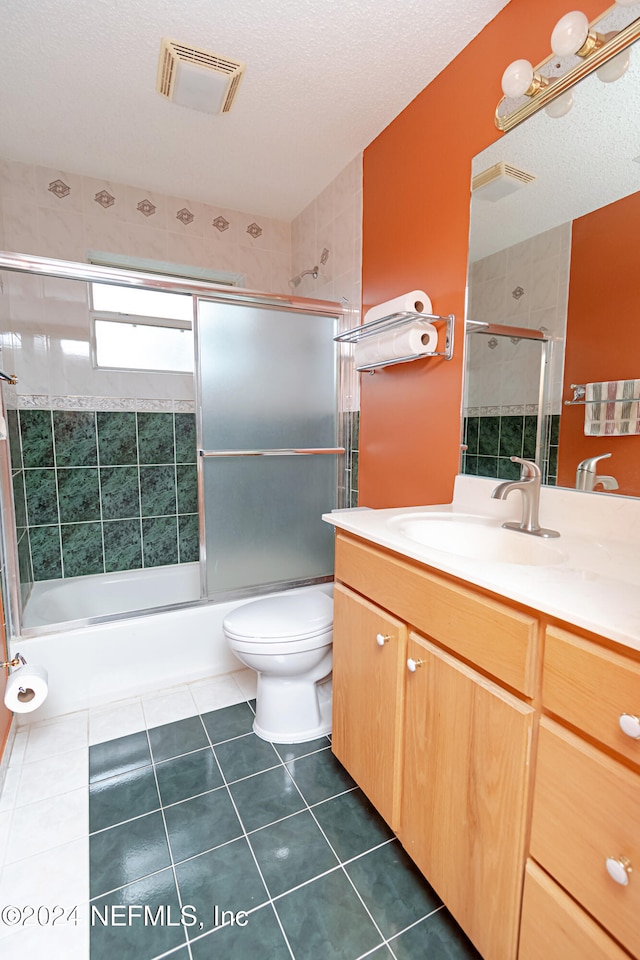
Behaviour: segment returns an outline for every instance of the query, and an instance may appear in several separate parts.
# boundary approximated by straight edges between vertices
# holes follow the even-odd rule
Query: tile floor
[[[270,745],[252,734],[254,682],[249,670],[19,729],[0,803],[0,952],[5,960],[108,960],[151,960],[168,957],[178,960],[354,960],[365,957],[405,960],[478,960],[478,955],[370,804],[332,754],[328,737],[298,745]],[[45,907],[31,917],[25,907]],[[18,911],[1,914],[8,904]]]

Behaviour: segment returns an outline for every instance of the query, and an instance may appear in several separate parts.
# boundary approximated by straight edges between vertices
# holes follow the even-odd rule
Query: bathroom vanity
[[[451,505],[417,510],[346,511],[324,517],[337,527],[334,621],[334,752],[399,837],[400,841],[486,960],[621,960],[640,957],[640,883],[631,868],[640,863],[640,626],[637,586],[613,578],[625,543],[605,540],[603,530],[617,528],[612,514],[625,512],[630,534],[637,528],[633,502],[601,506],[605,515],[594,520],[595,535],[587,541],[569,531],[554,542],[554,553],[522,551],[526,563],[503,559],[481,560],[482,525],[514,538],[532,539],[500,528],[502,519],[515,519],[505,503],[484,503],[491,481],[464,478]],[[405,535],[421,536],[419,520],[481,527],[466,556],[427,546]],[[541,505],[544,522],[563,530],[586,504],[568,501],[569,491],[551,491]],[[473,519],[480,502],[490,515]]]

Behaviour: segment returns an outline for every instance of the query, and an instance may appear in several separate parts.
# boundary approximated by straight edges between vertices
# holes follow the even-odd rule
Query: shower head
[[[298,275],[290,280],[289,279],[289,284],[292,288],[296,288],[301,282],[304,276],[311,275],[314,279],[318,279],[318,273],[319,269],[317,265],[313,268],[302,272]]]

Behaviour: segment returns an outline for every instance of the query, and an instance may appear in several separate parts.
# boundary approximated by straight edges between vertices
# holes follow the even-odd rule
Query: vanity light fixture
[[[616,0],[615,4],[590,23],[585,14],[579,11],[572,11],[561,18],[554,28],[551,37],[552,54],[535,67],[526,58],[513,61],[504,71],[502,79],[503,98],[496,109],[495,120],[498,129],[507,131],[533,113],[544,107],[552,118],[564,116],[573,106],[572,87],[590,73],[596,71],[599,79],[605,83],[614,82],[626,72],[629,64],[629,46],[640,37],[640,0]]]

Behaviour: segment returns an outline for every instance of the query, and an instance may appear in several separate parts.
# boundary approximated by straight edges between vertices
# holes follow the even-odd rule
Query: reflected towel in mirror
[[[640,379],[586,383],[584,434],[590,436],[620,436],[640,434]]]

